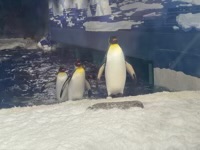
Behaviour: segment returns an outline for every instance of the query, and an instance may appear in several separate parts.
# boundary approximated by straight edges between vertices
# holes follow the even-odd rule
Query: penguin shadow
[[[107,97],[108,98],[117,98],[124,97],[124,94],[118,93],[120,94],[114,94],[116,95],[113,94]]]

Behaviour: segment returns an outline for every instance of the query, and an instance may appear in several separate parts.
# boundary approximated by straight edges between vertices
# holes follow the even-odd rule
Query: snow
[[[51,17],[50,20],[54,22],[61,28],[63,28],[63,26],[61,20],[57,19],[56,19],[53,17]]]
[[[63,0],[63,5],[64,9],[68,9],[72,7],[73,6],[73,2],[70,0]]]
[[[84,9],[88,7],[88,1],[86,0],[73,0],[73,7],[79,9]]]
[[[57,15],[62,15],[62,13],[64,9],[75,8],[80,9],[84,9],[88,7],[88,3],[87,0],[72,0],[74,1],[70,0],[56,0],[58,1],[53,0],[49,0],[49,8],[51,8],[55,11],[55,15],[54,13],[55,17]]]
[[[135,2],[137,3],[128,4],[121,7],[120,8],[121,10],[125,10],[136,9],[136,11],[141,11],[149,9],[162,9],[163,7],[163,5],[159,3],[156,3],[148,4],[140,2]]]
[[[52,4],[50,5],[52,8],[53,9],[53,14],[54,14],[54,16],[60,16],[63,15],[63,10],[64,10],[64,7],[63,4],[61,0],[58,0],[58,2],[55,1],[54,2],[52,2]],[[51,5],[52,5],[52,6]]]
[[[111,7],[109,5],[109,1],[107,0],[102,0],[100,1],[91,1],[91,4],[94,4],[95,2],[96,6],[96,11],[95,16],[99,16],[110,15],[111,13]]]
[[[132,25],[137,25],[142,23],[144,22],[137,21],[139,22],[129,21],[122,21],[110,23],[97,21],[89,21],[91,22],[87,22],[83,24],[85,26],[85,30],[88,31],[116,31],[120,29],[131,29]]]
[[[157,14],[156,12],[154,12],[147,14],[143,15],[143,17],[154,17],[161,16],[161,14]]]
[[[196,5],[200,5],[200,1],[198,0],[172,0],[172,2],[178,1],[181,2],[190,3]]]
[[[97,4],[96,9],[95,17],[96,16],[103,16],[104,15],[103,10],[104,9],[102,9],[100,4]]]
[[[111,14],[111,9],[109,5],[109,1],[107,0],[102,0],[98,2],[97,5],[97,9],[100,4],[100,7],[102,11],[103,15],[107,15]],[[98,12],[98,9],[97,10]]]
[[[191,7],[193,5],[191,4],[180,4],[175,7]]]
[[[94,5],[97,4],[97,0],[90,0],[90,5]]]
[[[59,44],[56,44],[51,47],[47,45],[42,46],[39,41],[37,44],[37,42],[32,40],[33,39],[26,38],[28,39],[18,38],[8,38],[10,39],[5,38],[4,39],[0,39],[0,50],[10,49],[14,49],[18,47],[29,50],[33,49],[37,49],[39,48],[43,50],[45,51],[43,52],[49,52],[47,51],[55,50],[58,45]],[[0,62],[2,61],[1,59]]]
[[[194,28],[199,29],[200,29],[200,13],[192,14],[193,13],[188,13],[186,14],[181,14],[176,17],[176,20],[179,25],[183,28],[183,30],[187,31],[194,27]]]
[[[200,91],[184,91],[180,92],[163,92],[152,94],[120,98],[110,99],[89,100],[71,101],[58,104],[16,108],[6,109],[0,109],[0,118],[1,122],[0,127],[0,149],[5,150],[15,149],[16,150],[33,150],[37,149],[44,150],[64,150],[68,149],[73,150],[122,150],[133,149],[137,150],[141,149],[148,150],[152,149],[157,150],[167,150],[171,149],[186,150],[186,149],[195,150],[199,149],[200,145],[200,116]],[[125,101],[138,100],[142,101],[144,105],[144,109],[138,108],[133,108],[126,110],[115,109],[94,111],[86,109],[91,105],[99,102],[110,101]]]
[[[124,14],[127,16],[132,16],[135,12],[134,11],[130,11],[130,12]]]
[[[200,78],[199,78],[184,74],[183,72],[178,72],[173,70],[167,69],[154,68],[154,79],[155,83],[154,84],[158,86],[165,87],[169,89],[174,91],[189,90],[200,90]]]
[[[38,49],[39,48],[47,52],[47,51],[51,51],[51,46],[46,45],[42,45],[39,41],[37,45],[38,45]]]
[[[36,49],[37,47],[37,43],[31,39],[27,38],[29,39],[17,38],[12,38],[6,39],[8,38],[4,38],[0,39],[0,50],[9,49],[13,49],[17,47],[19,47],[29,49]]]
[[[176,26],[171,27],[175,30],[179,30],[179,28],[180,27]]]
[[[88,7],[87,10],[87,17],[91,17],[92,15],[90,7]]]

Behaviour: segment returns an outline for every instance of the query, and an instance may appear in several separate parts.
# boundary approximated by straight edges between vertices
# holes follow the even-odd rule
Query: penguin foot
[[[124,95],[121,93],[117,94],[114,95],[114,94],[110,96],[113,98],[123,97]]]

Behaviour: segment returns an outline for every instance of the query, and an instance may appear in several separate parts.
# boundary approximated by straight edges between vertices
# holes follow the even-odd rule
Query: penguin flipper
[[[92,93],[90,84],[88,80],[85,80],[85,84],[86,88],[88,91],[88,97],[91,97]]]
[[[71,80],[71,76],[68,76],[68,77],[64,83],[61,90],[60,94],[60,98],[62,98],[64,90],[66,89],[69,84],[70,80]]]
[[[105,66],[105,62],[100,68],[98,72],[97,78],[99,81],[103,73]]]
[[[100,68],[98,72],[96,84],[96,88],[98,89],[98,82],[100,79],[102,75],[105,68],[105,62]]]
[[[90,84],[88,80],[85,80],[85,85],[87,90],[91,90],[91,88]]]
[[[126,69],[128,73],[129,73],[133,80],[136,80],[136,76],[135,71],[132,66],[132,65],[127,62],[125,63],[126,65]]]

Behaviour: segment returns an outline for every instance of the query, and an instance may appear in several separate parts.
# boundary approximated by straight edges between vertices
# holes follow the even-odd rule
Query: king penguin
[[[97,79],[97,83],[100,79],[105,69],[105,75],[106,85],[108,97],[111,97],[118,94],[123,95],[126,78],[126,71],[130,74],[133,80],[136,80],[136,75],[134,70],[132,66],[127,62],[126,62],[124,54],[122,49],[118,43],[118,40],[116,36],[111,36],[109,40],[109,44],[110,44],[105,57],[103,65],[100,68],[98,72]]]
[[[86,79],[85,70],[83,66],[80,61],[77,61],[75,64],[75,69],[71,77],[70,75],[65,81],[60,92],[60,98],[64,100],[79,100],[83,98],[84,93],[87,88],[88,92],[88,97],[90,97],[92,93],[90,83]]]
[[[64,83],[67,79],[68,78],[68,74],[64,71],[66,71],[66,68],[62,67],[60,67],[57,74],[56,83],[56,95],[57,99],[59,102],[64,101],[65,98],[66,100],[66,96],[61,97],[63,98],[60,97],[60,93]],[[63,95],[66,95],[64,92]]]

